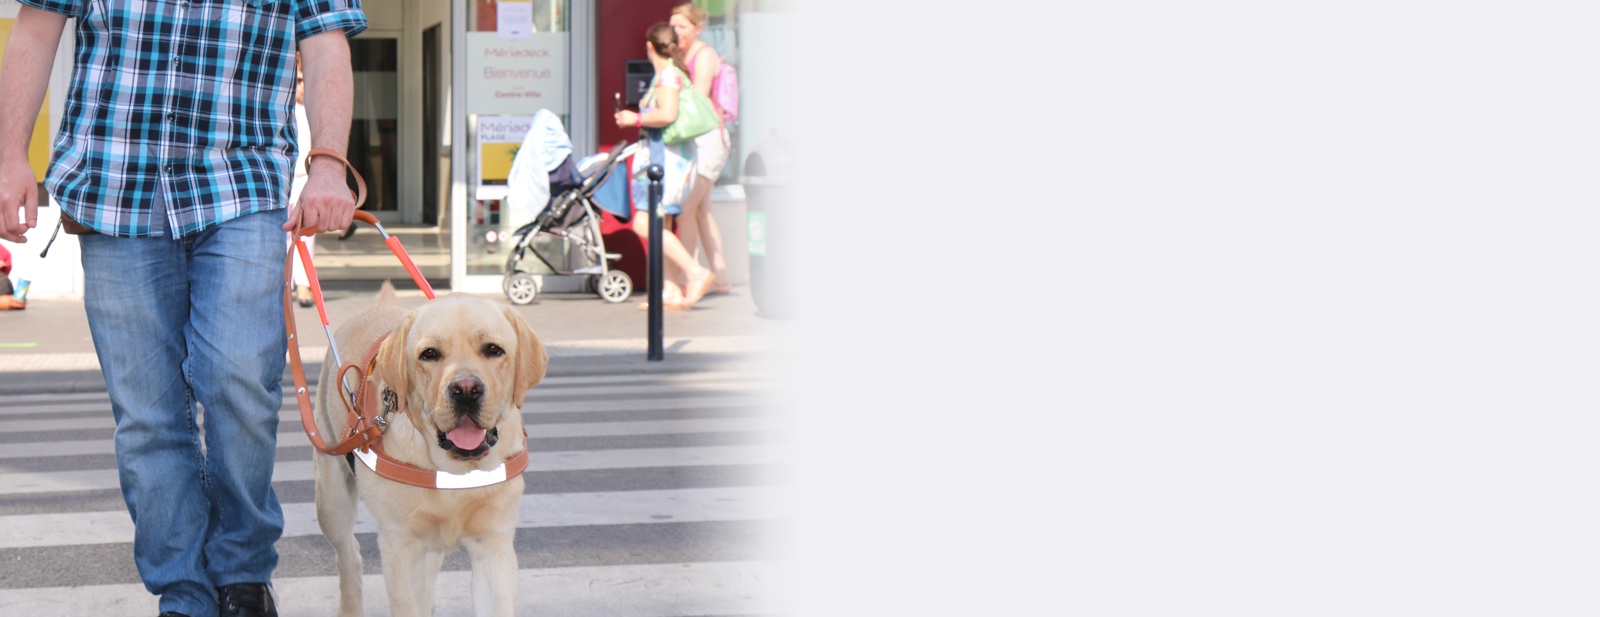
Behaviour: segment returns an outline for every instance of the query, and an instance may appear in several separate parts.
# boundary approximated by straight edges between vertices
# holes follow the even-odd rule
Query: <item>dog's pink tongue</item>
[[[486,430],[479,427],[471,418],[462,418],[457,427],[446,434],[447,438],[461,450],[474,450],[482,444],[486,436]]]

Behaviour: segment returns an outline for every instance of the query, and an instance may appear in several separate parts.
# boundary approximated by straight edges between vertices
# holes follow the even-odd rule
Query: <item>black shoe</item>
[[[264,583],[240,583],[218,587],[219,614],[223,617],[277,617],[278,614],[269,589]]]
[[[188,615],[172,611],[167,611],[162,613],[157,617],[190,617]]]
[[[337,240],[344,241],[355,234],[357,227],[357,223],[353,220],[348,228],[337,237]]]

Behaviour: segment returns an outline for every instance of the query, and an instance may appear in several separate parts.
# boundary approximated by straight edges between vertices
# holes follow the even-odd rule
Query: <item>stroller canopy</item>
[[[551,173],[570,163],[573,146],[558,117],[547,109],[540,109],[535,113],[533,123],[515,156],[508,176],[507,214],[513,222],[532,220],[549,202],[551,195]]]

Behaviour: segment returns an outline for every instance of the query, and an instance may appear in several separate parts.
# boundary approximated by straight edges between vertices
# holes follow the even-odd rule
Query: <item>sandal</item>
[[[684,303],[689,305],[693,305],[705,296],[716,279],[715,273],[707,269],[705,276],[690,281],[684,292],[685,296]]]
[[[669,311],[683,310],[689,307],[689,303],[686,303],[680,292],[677,291],[677,287],[675,284],[664,290],[663,297],[663,309]],[[638,309],[646,312],[649,308],[649,300],[639,303]]]
[[[688,309],[690,305],[682,302],[664,301],[663,306],[663,310],[668,311],[678,311]],[[638,306],[639,310],[646,311],[649,309],[649,302],[641,302]]]

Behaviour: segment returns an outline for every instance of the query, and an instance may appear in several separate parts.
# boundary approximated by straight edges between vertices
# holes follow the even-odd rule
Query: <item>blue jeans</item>
[[[147,590],[160,596],[160,610],[209,617],[217,615],[215,587],[244,582],[268,582],[279,558],[274,546],[283,531],[283,513],[271,485],[286,347],[282,300],[286,210],[249,214],[181,239],[80,236],[85,277],[85,310],[108,390],[116,425],[114,439],[122,492],[135,525],[134,558]]]

